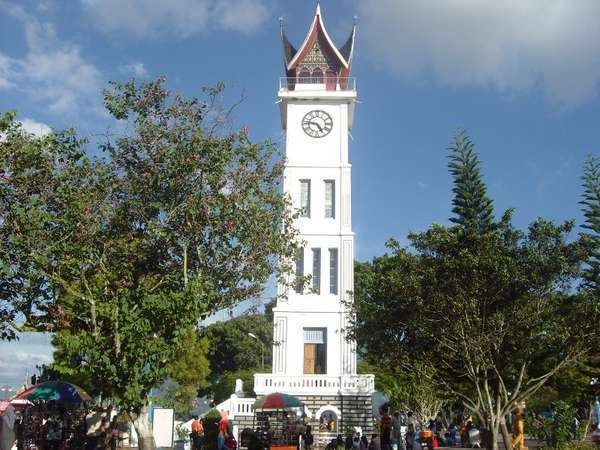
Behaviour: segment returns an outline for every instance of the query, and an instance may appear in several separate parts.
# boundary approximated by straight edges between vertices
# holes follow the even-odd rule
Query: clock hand
[[[313,122],[319,130],[320,131],[322,132],[323,130],[321,126],[316,122]]]

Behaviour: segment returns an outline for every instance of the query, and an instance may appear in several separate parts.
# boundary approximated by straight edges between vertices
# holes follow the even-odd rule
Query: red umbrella
[[[280,410],[292,408],[301,408],[305,405],[297,399],[297,398],[287,394],[277,393],[273,393],[266,396],[261,397],[256,400],[254,404],[254,409],[263,410],[267,409],[274,410]]]

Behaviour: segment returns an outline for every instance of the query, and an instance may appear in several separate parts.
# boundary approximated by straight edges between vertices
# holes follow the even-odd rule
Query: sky
[[[355,17],[358,23],[353,74],[357,80],[359,101],[350,150],[353,169],[353,218],[357,260],[366,260],[385,252],[385,241],[392,236],[405,244],[408,232],[424,230],[432,223],[447,223],[451,213],[451,180],[446,167],[449,144],[456,129],[465,129],[472,137],[481,160],[483,175],[498,216],[507,208],[515,208],[515,225],[524,228],[539,216],[557,221],[583,220],[579,208],[582,166],[587,154],[600,155],[600,2],[594,0],[333,0],[322,0],[321,6],[327,30],[339,46],[345,42]],[[200,97],[202,88],[224,80],[230,100],[243,94],[246,98],[235,114],[236,126],[248,126],[251,139],[283,142],[276,99],[278,79],[284,75],[278,19],[282,16],[289,39],[298,47],[304,38],[315,10],[314,0],[0,0],[0,111],[16,109],[25,127],[36,134],[72,126],[91,138],[119,129],[103,109],[101,92],[109,80],[150,79],[165,75],[170,90]],[[26,335],[16,344],[0,343],[0,385],[20,383],[26,369],[49,359],[48,337]],[[19,356],[6,361],[9,353]]]

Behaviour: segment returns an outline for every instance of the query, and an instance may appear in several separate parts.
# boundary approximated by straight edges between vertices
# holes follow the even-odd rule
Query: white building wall
[[[303,376],[304,352],[303,328],[327,328],[327,376],[356,375],[356,346],[345,339],[347,316],[343,301],[349,300],[348,292],[353,291],[354,237],[351,226],[351,167],[348,160],[348,150],[349,106],[355,101],[355,93],[337,98],[283,99],[282,111],[286,130],[286,167],[284,173],[284,191],[290,195],[294,208],[300,208],[300,180],[311,179],[311,201],[309,218],[299,218],[295,224],[304,242],[304,275],[312,275],[312,248],[321,248],[321,281],[319,294],[310,293],[310,284],[302,295],[289,288],[280,299],[274,311],[275,331],[273,374]],[[321,138],[314,138],[305,134],[301,126],[304,115],[313,110],[322,110],[330,115],[334,124],[330,134]],[[338,294],[329,294],[329,248],[338,249]],[[333,180],[335,184],[335,218],[325,218],[325,180]]]

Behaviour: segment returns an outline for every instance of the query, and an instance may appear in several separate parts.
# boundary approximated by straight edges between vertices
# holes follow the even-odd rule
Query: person
[[[359,448],[359,450],[368,450],[369,446],[369,443],[367,437],[364,435],[362,435],[360,439]]]
[[[227,412],[223,409],[221,412],[221,418],[218,424],[217,446],[217,450],[228,450],[228,449],[225,443],[228,436],[229,421]]]
[[[303,439],[305,450],[310,450],[314,442],[314,438],[312,434],[312,429],[311,425],[307,425],[305,431],[303,435]]]
[[[52,412],[49,417],[46,421],[45,426],[45,440],[46,446],[44,447],[48,450],[59,450],[62,438],[62,422],[57,412]]]
[[[203,442],[202,441],[204,434],[202,422],[197,415],[194,415],[193,418],[194,419],[191,425],[192,449],[193,450],[201,450]]]
[[[385,408],[382,415],[380,428],[381,434],[380,443],[381,441],[381,450],[392,450],[391,447],[392,417],[389,414],[389,409]]]
[[[397,446],[397,450],[404,450],[404,442],[402,438],[402,427],[403,421],[399,411],[395,411],[393,415],[392,422],[392,437],[395,442]]]
[[[110,431],[111,436],[110,438],[110,442],[111,450],[115,450],[118,448],[119,436],[119,427],[117,421],[117,417],[115,416],[111,424]]]
[[[353,448],[353,441],[352,436],[348,435],[347,435],[345,439],[344,445],[344,449],[347,450],[352,450]]]
[[[357,433],[354,437],[352,441],[352,449],[355,450],[359,450],[360,442],[360,434]]]
[[[372,434],[370,443],[368,449],[369,450],[381,450],[381,444],[379,436],[376,434]]]

